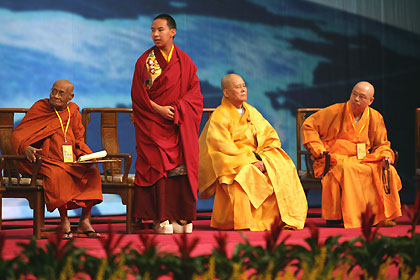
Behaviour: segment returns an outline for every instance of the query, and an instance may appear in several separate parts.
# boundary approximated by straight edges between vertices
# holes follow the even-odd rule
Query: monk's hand
[[[174,107],[170,106],[159,106],[157,112],[164,118],[168,120],[172,120],[174,119],[175,111]]]
[[[262,173],[265,173],[266,171],[265,165],[264,165],[263,161],[258,161],[252,164],[259,169]]]
[[[36,154],[42,152],[42,149],[38,149],[31,146],[27,146],[25,150],[25,155],[27,159],[31,162],[35,162],[36,160]]]
[[[386,157],[382,159],[382,167],[385,169],[389,169],[390,163],[390,158],[388,157]]]

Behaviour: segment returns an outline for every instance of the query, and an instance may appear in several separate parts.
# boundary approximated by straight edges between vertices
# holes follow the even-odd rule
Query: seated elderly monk
[[[281,147],[281,143],[276,132],[266,119],[253,107],[245,102],[247,98],[247,88],[242,78],[235,74],[229,74],[223,78],[221,84],[224,96],[221,105],[214,111],[206,125],[199,139],[199,190],[201,198],[208,198],[215,194],[214,204],[210,226],[221,229],[249,229],[253,231],[269,230],[272,223],[279,216],[285,224],[285,229],[294,230],[304,228],[307,211],[307,201],[293,162]]]
[[[374,88],[369,82],[360,82],[355,85],[347,102],[335,104],[319,111],[306,119],[302,127],[303,144],[311,153],[315,160],[314,167],[315,176],[321,176],[325,162],[323,155],[324,151],[330,151],[332,167],[322,180],[322,217],[328,220],[344,222],[344,228],[354,228],[361,227],[361,213],[365,211],[367,204],[371,204],[376,215],[374,224],[384,221],[386,226],[395,226],[395,218],[401,216],[401,207],[398,191],[402,188],[400,179],[394,167],[387,167],[388,163],[394,161],[394,154],[390,147],[383,118],[379,112],[369,107],[374,99]]]
[[[78,157],[92,152],[84,141],[84,128],[81,122],[81,117],[78,106],[70,100],[74,97],[73,90],[73,84],[65,80],[59,80],[54,83],[49,98],[41,99],[34,104],[14,131],[12,138],[12,148],[16,154],[26,155],[28,162],[21,167],[30,174],[30,162],[36,161],[36,154],[42,158],[42,163],[40,172],[43,176],[43,182],[47,211],[52,211],[58,208],[61,219],[61,226],[65,238],[73,237],[70,223],[66,210],[82,207],[82,212],[77,231],[79,237],[100,237],[98,233],[92,228],[90,221],[92,206],[102,201],[101,177],[97,168],[88,164],[74,164]]]

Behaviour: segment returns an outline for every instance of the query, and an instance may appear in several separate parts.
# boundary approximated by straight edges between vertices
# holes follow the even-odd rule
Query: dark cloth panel
[[[162,221],[167,220],[194,220],[196,217],[196,202],[191,190],[191,189],[187,175],[179,176],[167,178],[162,178],[153,185],[147,187],[135,186],[134,205],[134,216],[142,219],[146,219]]]

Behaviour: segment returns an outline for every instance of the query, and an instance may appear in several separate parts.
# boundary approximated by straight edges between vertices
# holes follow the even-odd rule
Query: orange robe
[[[303,229],[307,212],[307,201],[293,162],[281,148],[281,143],[276,132],[273,128],[253,106],[243,103],[245,111],[243,117],[227,99],[223,98],[222,103],[212,114],[199,139],[199,190],[201,198],[208,198],[215,193],[211,226],[220,229],[232,229],[269,230],[271,224],[278,215],[285,223],[298,229]],[[255,152],[260,156],[266,167],[266,173],[262,172],[252,164],[258,161]]]
[[[43,175],[44,194],[47,210],[50,211],[65,205],[67,209],[72,209],[102,202],[102,191],[100,174],[97,168],[90,165],[82,164],[64,163],[63,158],[62,145],[64,142],[64,134],[57,115],[47,99],[43,99],[36,102],[30,109],[24,118],[16,128],[12,135],[12,148],[16,154],[24,155],[26,146],[31,146],[42,149],[40,155],[42,158],[42,165],[39,173]],[[75,162],[79,156],[92,152],[84,141],[84,128],[81,122],[81,117],[78,106],[74,103],[70,102],[68,106],[70,110],[71,115],[69,127],[67,133],[67,142],[71,144],[73,149],[73,158]],[[65,128],[69,117],[68,109],[58,112],[63,122]],[[21,166],[26,172],[31,173],[29,161]]]
[[[387,138],[387,133],[383,119],[380,113],[368,106],[354,128],[350,120],[351,106],[346,103],[340,103],[328,107],[308,117],[302,127],[303,144],[315,158],[320,158],[324,151],[329,151],[331,155],[332,166],[330,170],[322,179],[322,217],[328,220],[336,220],[343,219],[345,228],[354,228],[361,227],[361,213],[365,211],[367,203],[370,202],[376,215],[375,224],[386,219],[391,219],[401,216],[401,205],[398,191],[402,188],[401,181],[394,167],[390,166],[390,194],[385,194],[382,178],[382,159],[387,156],[394,162],[394,154],[390,147],[390,143]],[[362,160],[357,159],[357,143],[366,143],[367,154]],[[323,173],[324,159],[315,160],[314,170],[316,177]]]

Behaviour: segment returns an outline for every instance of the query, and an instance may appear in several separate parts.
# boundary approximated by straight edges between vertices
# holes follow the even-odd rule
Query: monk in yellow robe
[[[201,198],[208,198],[215,194],[214,204],[210,226],[221,229],[249,229],[253,231],[269,230],[271,225],[275,218],[280,216],[282,221],[286,224],[285,228],[293,230],[304,228],[307,211],[307,201],[293,162],[282,149],[280,140],[276,132],[266,119],[253,107],[246,103],[247,97],[247,88],[242,78],[235,74],[229,74],[222,79],[223,98],[222,103],[211,115],[199,139],[199,192]]]
[[[369,82],[359,82],[354,87],[351,93],[349,101],[333,105],[319,111],[306,119],[302,127],[303,144],[315,159],[314,170],[316,176],[320,176],[323,171],[324,162],[323,151],[330,151],[332,166],[329,171],[322,179],[322,217],[327,220],[338,221],[343,220],[345,228],[354,228],[361,227],[361,213],[365,211],[367,204],[372,204],[375,215],[375,225],[383,220],[386,226],[395,226],[395,218],[401,216],[401,205],[398,191],[402,188],[401,181],[394,167],[387,167],[387,162],[394,163],[394,154],[390,147],[383,118],[380,113],[368,106],[374,101],[374,88]]]

